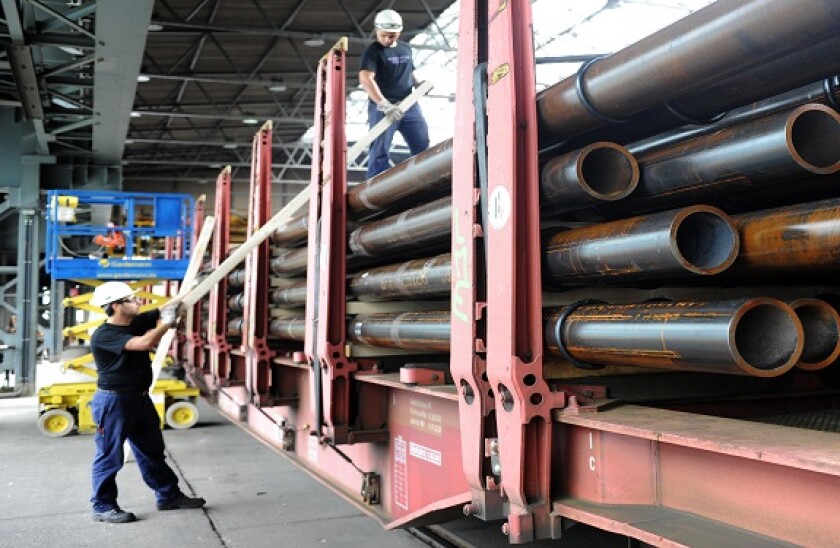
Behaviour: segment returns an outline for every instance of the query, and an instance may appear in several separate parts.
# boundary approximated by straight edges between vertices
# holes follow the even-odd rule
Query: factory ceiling
[[[27,122],[38,154],[55,156],[58,163],[121,165],[125,182],[145,182],[156,189],[170,180],[200,181],[214,180],[220,166],[232,164],[239,179],[246,178],[250,161],[250,140],[260,124],[269,119],[274,122],[274,173],[283,180],[308,180],[309,147],[300,140],[312,123],[316,63],[330,46],[343,36],[349,37],[348,65],[355,69],[364,46],[370,41],[373,17],[380,9],[395,8],[404,17],[406,41],[433,23],[454,0],[99,0],[0,0],[0,109],[14,109],[15,119]],[[356,70],[348,72],[348,91],[357,87]],[[445,38],[436,46],[423,46],[449,50]]]

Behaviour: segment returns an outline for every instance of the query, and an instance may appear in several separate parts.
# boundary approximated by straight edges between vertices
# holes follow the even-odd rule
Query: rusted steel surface
[[[658,369],[707,372],[766,377],[779,376],[793,367],[800,358],[803,348],[803,328],[791,306],[770,297],[743,300],[704,302],[655,303],[620,305],[584,305],[570,313],[562,325],[558,325],[561,309],[551,313],[546,321],[545,334],[548,350],[558,354],[558,333],[572,358],[586,364],[599,365],[628,365]]]
[[[764,275],[801,273],[807,271],[834,272],[840,265],[840,199],[832,199],[781,208],[748,213],[733,217],[741,238],[741,250],[733,268],[733,272],[745,272]]]
[[[271,337],[277,339],[300,341],[304,341],[305,337],[305,318],[301,317],[289,317],[272,320],[269,327]]]
[[[540,181],[541,197],[541,208],[547,212],[563,212],[588,206],[604,201],[615,201],[626,197],[635,189],[639,179],[639,167],[634,157],[622,146],[614,143],[598,142],[586,146],[580,149],[551,159],[542,170]]]
[[[283,276],[293,276],[306,272],[307,266],[307,248],[303,247],[286,251],[271,260],[270,265],[271,272],[276,275]]]
[[[840,3],[825,1],[791,2],[787,0],[720,0],[608,57],[594,61],[579,81],[574,75],[549,88],[538,96],[538,109],[543,133],[557,142],[607,124],[609,118],[622,119],[647,109],[709,87],[730,77],[835,36],[840,22]],[[766,95],[756,88],[756,99]],[[587,97],[591,108],[586,107],[582,97]],[[744,104],[754,99],[745,98]]]
[[[415,350],[448,352],[450,344],[450,311],[441,311],[366,314],[359,315],[347,322],[347,335],[349,340],[373,346]]]
[[[686,208],[623,220],[597,224],[558,233],[552,237],[544,248],[545,282],[552,285],[577,284],[584,282],[622,282],[696,275],[712,275],[722,272],[735,261],[739,247],[738,234],[730,218],[720,210],[707,206],[695,206]]]
[[[270,237],[271,243],[282,246],[289,247],[305,242],[308,236],[308,211],[297,215],[291,218],[275,230]]]
[[[354,230],[349,237],[349,245],[354,253],[363,256],[376,256],[391,252],[437,244],[448,244],[451,231],[451,197],[445,197],[376,222],[368,223]]]
[[[598,212],[609,217],[671,208],[700,202],[713,203],[725,202],[728,193],[751,190],[755,192],[755,207],[762,203],[761,191],[797,177],[832,174],[840,171],[840,115],[825,105],[808,104],[795,109],[755,120],[747,124],[724,129],[718,132],[660,149],[638,157],[641,174],[639,184],[631,196],[616,203],[598,207]]]
[[[271,292],[270,300],[273,304],[291,306],[304,306],[306,302],[307,285],[305,280],[288,286],[275,289]]]
[[[796,366],[801,369],[812,371],[823,369],[833,364],[840,356],[840,314],[830,305],[826,302],[815,298],[800,298],[789,303],[799,319],[803,326],[804,338],[804,345],[802,355]]]
[[[451,255],[447,253],[438,256],[370,269],[353,275],[349,278],[348,285],[350,294],[361,300],[385,300],[425,298],[448,295],[451,290]]]
[[[355,212],[373,212],[385,209],[391,205],[420,194],[438,191],[446,191],[450,188],[452,171],[452,139],[442,142],[384,172],[361,183],[348,192],[347,201],[351,210]]]
[[[758,118],[790,110],[809,103],[831,104],[840,101],[840,78],[831,77],[758,101],[728,112],[719,121],[703,125],[689,125],[671,131],[659,132],[649,138],[635,141],[627,145],[628,150],[636,156],[683,141],[705,135],[730,127],[747,123]],[[650,125],[658,125],[664,128],[669,128],[675,124],[657,122],[661,115],[657,112],[646,115],[645,122]],[[670,114],[668,109],[662,108],[662,112]],[[629,133],[634,130],[628,128]]]

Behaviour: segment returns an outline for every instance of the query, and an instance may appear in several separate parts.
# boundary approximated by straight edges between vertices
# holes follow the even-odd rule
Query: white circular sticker
[[[506,226],[511,216],[512,202],[510,194],[507,188],[501,185],[496,187],[492,193],[489,203],[489,220],[490,224],[493,229],[500,230]]]

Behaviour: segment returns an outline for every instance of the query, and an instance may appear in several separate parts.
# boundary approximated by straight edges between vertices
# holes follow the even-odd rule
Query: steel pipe
[[[626,146],[632,155],[640,155],[681,142],[731,127],[748,123],[756,119],[784,111],[788,111],[809,103],[817,103],[831,105],[840,104],[840,78],[835,76],[827,79],[812,83],[730,111],[717,122],[703,125],[688,125],[669,131],[658,132],[652,137],[635,141]],[[649,123],[651,119],[661,117],[657,112],[646,116],[645,120]],[[674,122],[657,124],[663,129],[674,127]],[[664,107],[662,112],[670,114]],[[840,65],[840,56],[838,56],[838,65]]]
[[[833,364],[840,356],[840,314],[830,305],[824,301],[812,298],[801,298],[789,303],[803,326],[804,338],[804,345],[802,354],[796,365],[797,368],[812,371],[823,369]]]
[[[304,247],[286,251],[271,260],[270,265],[271,272],[276,275],[283,276],[294,276],[306,272],[308,256],[308,248]]]
[[[239,294],[232,295],[228,297],[227,306],[228,304],[228,310],[232,312],[242,312],[244,309],[244,293],[237,293]]]
[[[787,112],[780,113],[661,149],[638,157],[641,173],[639,184],[633,195],[623,201],[598,207],[596,214],[608,217],[666,209],[699,202],[716,203],[725,202],[728,194],[750,189],[773,186],[798,177],[830,174],[840,172],[840,114],[823,105],[808,104]],[[756,204],[761,204],[761,193],[755,192]]]
[[[387,313],[359,315],[347,322],[347,340],[373,346],[414,350],[448,352],[450,344],[450,311]]]
[[[307,289],[307,282],[303,281],[273,290],[270,296],[270,302],[277,305],[294,307],[306,305]]]
[[[740,253],[733,267],[733,274],[768,275],[801,275],[806,272],[817,272],[836,273],[840,263],[840,199],[827,200],[768,210],[758,211],[735,216],[733,220],[739,232],[741,241]]]
[[[357,185],[348,192],[347,198],[350,209],[355,212],[375,212],[421,194],[440,191],[449,191],[452,171],[452,139],[440,143],[414,156],[392,168]]]
[[[598,224],[555,234],[544,247],[545,274],[544,281],[549,285],[579,284],[583,282],[623,282],[693,275],[711,275],[720,273],[734,263],[739,247],[739,237],[730,218],[720,210],[707,206],[695,206],[687,208],[612,222]]]
[[[236,270],[230,273],[227,278],[228,284],[230,288],[237,288],[244,287],[246,278],[246,269],[239,269],[241,270]]]
[[[274,231],[270,236],[270,240],[273,244],[285,247],[293,247],[307,241],[308,235],[308,225],[309,215],[307,210],[289,219]]]
[[[803,327],[792,308],[783,302],[768,297],[734,301],[661,303],[618,305],[585,305],[573,310],[559,326],[561,310],[551,313],[546,323],[545,337],[549,351],[559,355],[558,334],[571,357],[577,361],[598,366],[621,365],[660,369],[772,377],[781,375],[796,364],[803,351]]]
[[[350,294],[361,300],[368,301],[381,300],[414,299],[444,296],[451,292],[451,255],[447,253],[434,257],[409,261],[398,264],[374,268],[353,275],[349,278],[348,285]]]
[[[537,99],[542,134],[552,141],[561,141],[694,92],[703,90],[728,78],[833,37],[840,26],[840,4],[829,0],[810,0],[795,2],[787,0],[720,0],[618,52],[584,67],[578,76],[568,78],[542,92]]]
[[[289,317],[276,319],[271,321],[269,327],[269,333],[271,338],[286,340],[305,341],[305,318],[299,317]]]
[[[564,212],[589,206],[605,201],[615,201],[626,197],[635,189],[639,179],[639,168],[635,159],[625,147],[613,143],[599,142],[585,146],[581,149],[551,159],[543,168],[540,181],[541,197],[541,209],[553,212]]]
[[[240,317],[228,319],[227,326],[227,336],[234,337],[242,337],[242,331],[243,319]]]
[[[354,253],[361,256],[375,256],[413,248],[419,248],[440,243],[448,244],[451,231],[451,197],[445,197],[376,222],[367,223],[353,231],[349,238],[349,246]]]

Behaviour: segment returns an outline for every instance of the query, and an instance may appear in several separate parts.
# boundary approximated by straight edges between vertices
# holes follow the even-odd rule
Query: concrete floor
[[[90,513],[90,466],[94,451],[93,436],[75,435],[53,440],[37,432],[37,399],[33,398],[0,399],[0,546],[7,548],[30,547],[180,547],[263,547],[384,546],[398,548],[424,547],[428,546],[406,531],[385,531],[378,523],[222,416],[206,403],[200,402],[201,422],[189,431],[165,431],[169,462],[180,478],[183,492],[204,497],[209,502],[203,510],[156,511],[153,494],[142,481],[135,463],[128,463],[118,477],[121,507],[138,515],[138,522],[118,525],[92,522]]]

